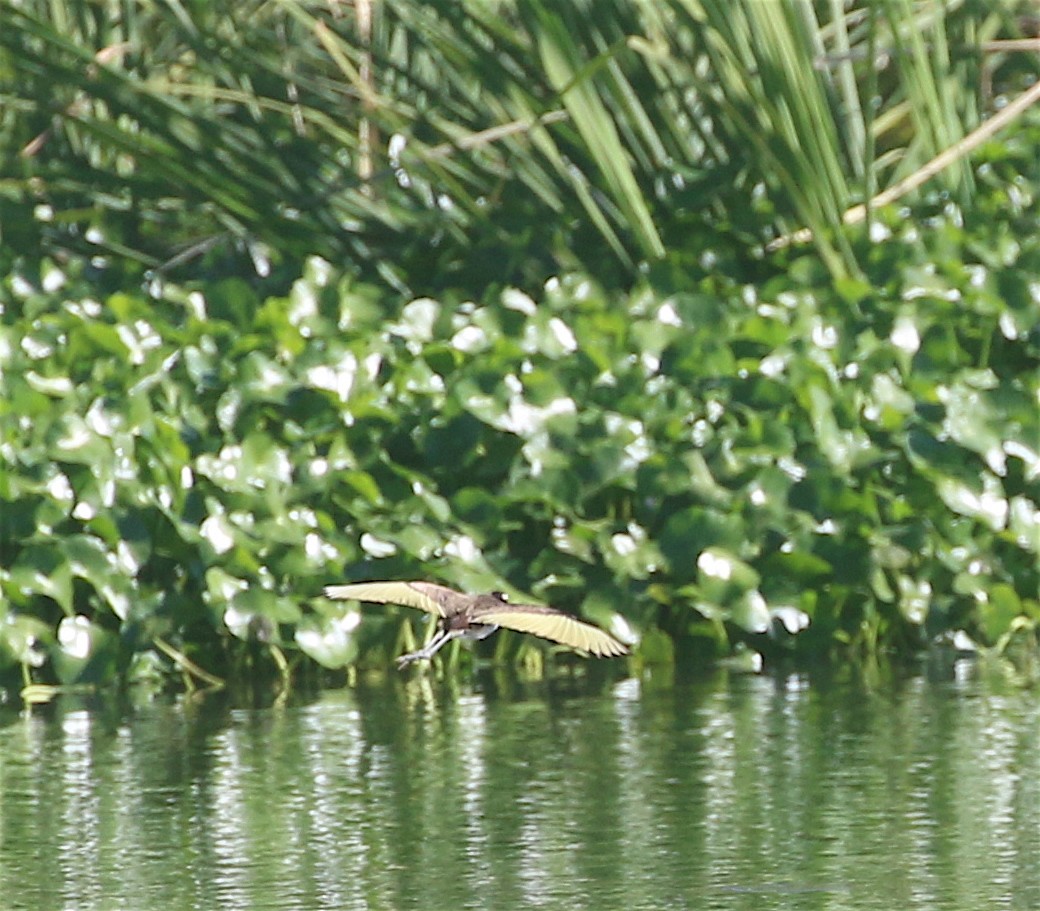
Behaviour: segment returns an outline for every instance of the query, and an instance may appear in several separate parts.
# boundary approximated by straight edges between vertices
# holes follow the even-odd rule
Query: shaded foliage
[[[833,275],[856,274],[860,267],[840,230],[843,211],[921,166],[995,105],[994,92],[1016,93],[1036,75],[1010,55],[980,55],[981,37],[1024,34],[1013,13],[1025,4],[867,4],[849,7],[802,3],[594,0],[571,4],[458,2],[374,3],[370,26],[320,1],[132,5],[113,0],[90,7],[30,1],[0,6],[0,94],[5,100],[0,152],[17,166],[0,185],[3,230],[22,245],[133,261],[181,280],[199,264],[280,271],[291,280],[306,256],[317,254],[414,294],[462,287],[478,297],[489,283],[530,285],[571,266],[598,276],[608,285],[631,281],[635,265],[724,232],[750,248],[806,226]],[[938,178],[965,201],[971,170],[961,163]]]

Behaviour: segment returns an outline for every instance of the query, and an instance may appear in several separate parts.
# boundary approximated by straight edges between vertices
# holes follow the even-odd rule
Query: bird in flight
[[[628,647],[604,631],[563,612],[544,606],[511,603],[503,592],[469,595],[438,584],[424,582],[386,581],[327,586],[323,591],[328,598],[397,604],[423,610],[438,617],[438,631],[424,648],[402,655],[396,660],[399,669],[415,661],[432,658],[439,649],[454,638],[484,639],[501,627],[538,636],[599,657],[613,657],[627,654]]]

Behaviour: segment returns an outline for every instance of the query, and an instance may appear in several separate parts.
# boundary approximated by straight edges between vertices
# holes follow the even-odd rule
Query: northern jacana
[[[438,631],[424,648],[399,656],[397,666],[401,668],[416,660],[432,658],[439,649],[454,638],[484,639],[501,627],[538,636],[599,657],[612,657],[627,654],[628,647],[604,631],[553,608],[529,604],[511,604],[504,592],[468,595],[438,584],[423,582],[386,581],[327,586],[323,591],[328,598],[397,604],[426,611],[438,617]]]

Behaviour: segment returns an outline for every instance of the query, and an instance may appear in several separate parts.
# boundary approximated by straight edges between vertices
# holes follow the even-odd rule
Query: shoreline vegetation
[[[407,610],[326,600],[323,587],[379,579],[430,579],[467,592],[510,591],[585,619],[631,645],[630,669],[679,669],[703,662],[904,658],[935,647],[978,655],[1021,684],[1040,677],[1040,30],[1032,4],[836,4],[609,0],[327,4],[297,0],[157,7],[23,1],[0,7],[0,558],[0,690],[41,702],[60,690],[118,686],[206,688],[253,676],[281,683],[325,669],[338,680],[383,667],[427,634]],[[479,646],[479,657],[540,675],[567,658],[503,632]],[[473,652],[452,643],[437,660],[448,674],[472,669]]]

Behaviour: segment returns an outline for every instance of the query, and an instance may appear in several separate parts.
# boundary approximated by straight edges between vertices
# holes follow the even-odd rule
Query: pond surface
[[[594,683],[574,681],[508,691],[488,680],[461,691],[442,681],[402,679],[325,693],[299,704],[243,710],[215,697],[122,709],[66,701],[25,714],[0,715],[0,909],[163,909],[569,909],[868,909],[872,911],[1040,909],[1040,695],[1034,690],[995,691],[966,679],[913,677],[875,686],[802,677],[719,677],[658,690],[634,680]]]

